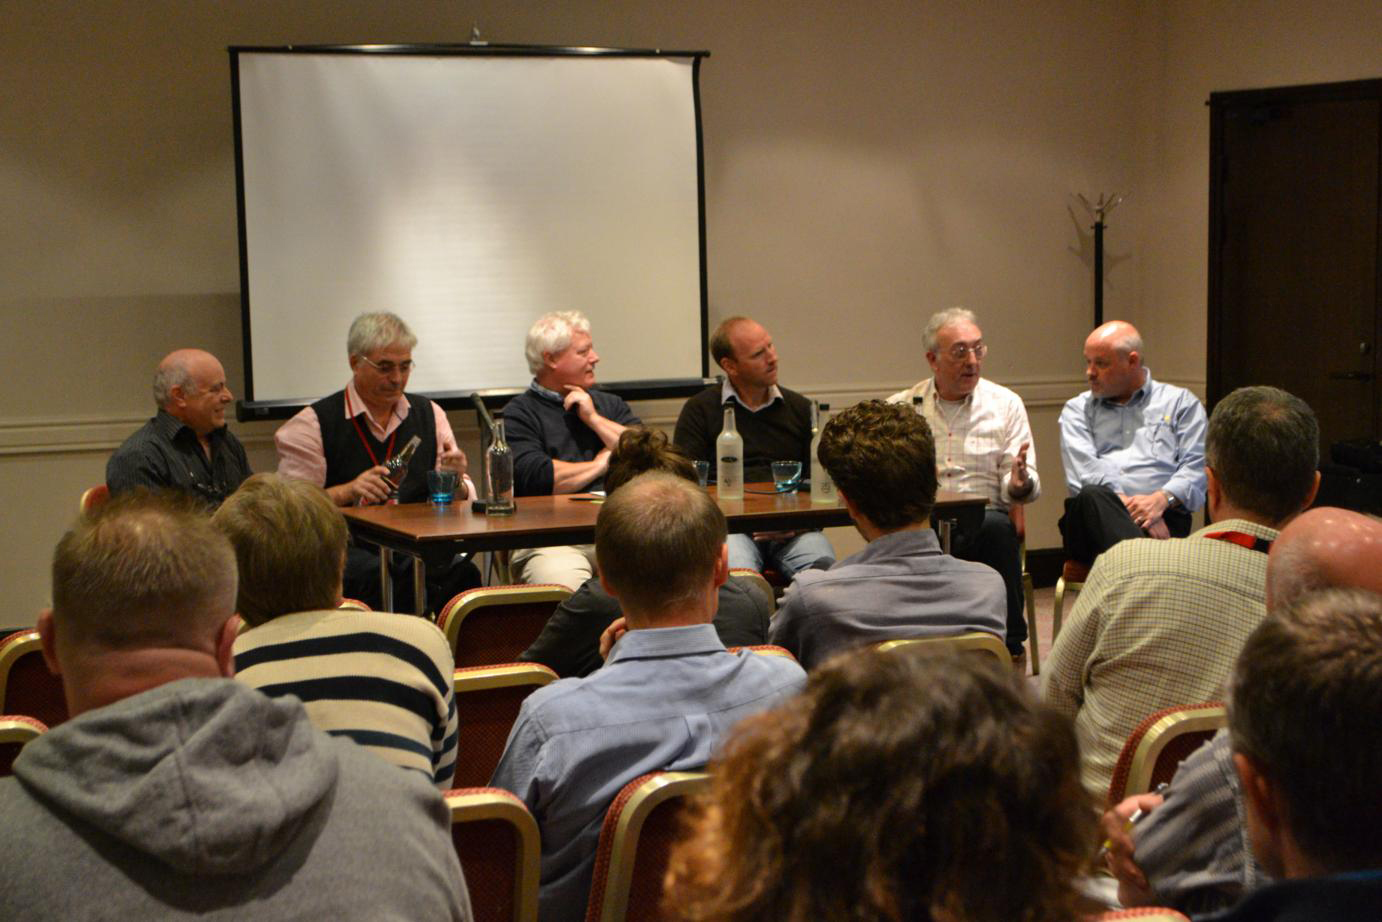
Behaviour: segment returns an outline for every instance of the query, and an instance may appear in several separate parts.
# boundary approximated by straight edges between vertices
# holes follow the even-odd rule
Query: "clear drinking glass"
[[[782,460],[772,462],[771,466],[775,489],[779,492],[788,492],[795,489],[800,480],[803,465],[801,461],[791,461]]]

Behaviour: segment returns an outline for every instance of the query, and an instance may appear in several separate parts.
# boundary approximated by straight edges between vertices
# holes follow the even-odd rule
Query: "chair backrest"
[[[0,778],[12,775],[12,766],[24,745],[47,731],[47,726],[33,718],[21,715],[0,715]]]
[[[372,611],[369,605],[362,601],[351,598],[343,598],[339,607],[341,609],[347,609],[365,611]]]
[[[732,568],[729,572],[730,578],[738,579],[750,585],[766,599],[769,605],[771,613],[775,613],[777,608],[777,593],[775,593],[774,588],[760,572],[751,568]]]
[[[527,696],[537,689],[557,679],[556,673],[544,665],[533,663],[509,663],[492,666],[463,667],[456,670],[453,678],[458,724],[458,747],[454,787],[474,787],[488,784],[503,753],[509,733]]]
[[[566,587],[554,585],[509,585],[467,590],[453,597],[441,610],[437,623],[451,644],[456,666],[488,665],[514,662],[537,639],[548,619],[560,603],[572,594]]]
[[[61,679],[50,672],[42,655],[41,642],[37,631],[21,631],[12,634],[0,641],[0,713],[33,717],[50,728],[65,722],[69,716]]]
[[[521,800],[508,791],[484,786],[449,790],[444,797],[451,812],[452,840],[464,873],[475,922],[537,922],[540,861],[539,830],[536,821]]]
[[[1158,784],[1170,781],[1180,763],[1227,724],[1226,709],[1220,701],[1163,709],[1145,718],[1134,730],[1125,743],[1115,764],[1109,790],[1109,804],[1114,805],[1131,795],[1149,792]]]
[[[770,644],[760,644],[756,645],[727,647],[727,652],[734,653],[744,649],[759,655],[783,657],[797,663],[796,657],[788,650],[782,646]]]
[[[1173,909],[1161,907],[1140,907],[1106,912],[1094,917],[1095,922],[1103,922],[1103,920],[1139,919],[1145,922],[1192,922],[1187,916]]]
[[[86,513],[104,504],[110,498],[110,492],[107,484],[100,484],[84,490],[79,501],[79,513]]]
[[[661,908],[663,885],[671,849],[681,834],[680,816],[688,795],[704,790],[710,777],[702,772],[656,772],[636,778],[625,785],[608,809],[601,831],[585,922],[655,922],[664,918]]]
[[[877,645],[878,650],[885,652],[905,647],[922,646],[948,647],[962,652],[989,655],[1005,666],[1011,667],[1012,657],[1001,640],[996,635],[977,631],[955,635],[895,639],[882,642]]]

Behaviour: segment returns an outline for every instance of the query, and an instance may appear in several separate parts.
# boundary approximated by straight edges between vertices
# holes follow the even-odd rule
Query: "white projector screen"
[[[349,324],[360,312],[389,309],[401,315],[419,337],[410,391],[436,394],[525,387],[531,376],[523,356],[523,339],[532,321],[547,310],[580,309],[591,319],[601,382],[700,379],[706,373],[702,200],[696,73],[699,52],[670,56],[572,53],[504,54],[441,53],[437,50],[231,49],[240,201],[246,392],[248,402],[308,402],[340,388],[349,376],[344,345]]]

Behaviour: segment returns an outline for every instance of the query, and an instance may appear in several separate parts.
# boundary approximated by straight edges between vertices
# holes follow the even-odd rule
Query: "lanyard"
[[[360,439],[374,466],[379,466],[380,462],[377,458],[353,410],[348,389],[345,393],[345,399],[348,413]],[[398,432],[396,427],[390,438],[385,453],[386,460],[391,457]]]
[[[1216,540],[1226,541],[1251,550],[1267,553],[1273,541],[1237,531],[1227,530],[1204,534],[1205,538]]]

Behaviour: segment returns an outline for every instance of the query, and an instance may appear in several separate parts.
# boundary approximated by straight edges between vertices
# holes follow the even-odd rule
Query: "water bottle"
[[[810,459],[812,467],[810,482],[810,495],[812,503],[833,504],[837,501],[835,485],[819,459],[819,448],[823,426],[822,414],[829,409],[828,404],[813,402],[811,422],[812,434],[810,449]]]
[[[503,419],[495,421],[492,440],[485,454],[485,471],[489,494],[486,504],[486,514],[491,515],[512,515],[515,511],[513,457],[506,440]]]
[[[744,451],[743,438],[737,433],[735,413],[732,406],[728,405],[724,408],[723,428],[716,440],[717,456],[717,494],[719,499],[732,500],[741,500],[744,494],[743,455]]]
[[[402,484],[406,477],[411,459],[420,444],[420,437],[414,435],[399,453],[393,457],[386,460],[384,465],[387,470],[385,477],[390,486],[386,504],[395,505],[399,503],[399,492]]]

